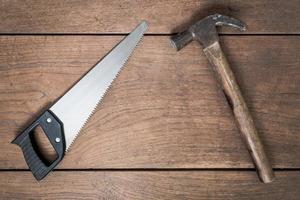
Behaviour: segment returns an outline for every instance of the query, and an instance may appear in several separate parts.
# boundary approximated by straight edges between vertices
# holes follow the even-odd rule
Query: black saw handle
[[[61,161],[64,156],[65,148],[65,140],[63,130],[63,125],[55,115],[50,111],[45,111],[41,116],[37,118],[34,122],[12,141],[13,144],[16,144],[22,149],[25,160],[29,168],[35,177],[38,181],[42,179]],[[56,160],[51,163],[47,162],[43,157],[39,151],[33,138],[34,130],[38,125],[40,125],[56,152],[57,156]]]

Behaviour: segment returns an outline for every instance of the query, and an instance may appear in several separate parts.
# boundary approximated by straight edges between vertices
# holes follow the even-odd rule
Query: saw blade
[[[66,145],[66,150],[68,150],[71,145],[100,102],[102,98],[119,72],[130,56],[142,37],[148,26],[144,20],[125,38],[114,48],[94,67],[84,76],[63,96],[49,109],[59,118],[59,120],[63,123]]]

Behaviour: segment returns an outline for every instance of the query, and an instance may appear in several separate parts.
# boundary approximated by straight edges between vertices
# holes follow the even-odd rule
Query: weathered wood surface
[[[241,140],[228,106],[214,79],[209,65],[199,45],[194,42],[178,53],[169,46],[169,38],[165,36],[147,36],[137,49],[105,98],[103,103],[87,125],[58,168],[229,168],[252,168],[253,164]],[[10,144],[11,140],[32,120],[43,107],[50,104],[78,79],[123,37],[117,36],[0,36],[0,169],[27,168],[21,152],[17,146]],[[300,137],[299,133],[300,127],[300,67],[300,42],[298,36],[241,36],[243,37],[227,36],[221,38],[222,43],[255,121],[273,166],[277,168],[300,168]]]
[[[298,200],[300,195],[299,184],[300,186],[300,172],[293,171],[276,173],[277,181],[269,184],[258,183],[256,179],[256,173],[244,171],[237,172],[211,171],[165,171],[161,172],[157,171],[153,172],[133,171],[111,171],[89,172],[56,172],[51,174],[44,180],[38,184],[33,178],[30,172],[0,172],[0,195],[2,199],[51,199],[134,199],[163,199],[178,200],[186,199],[205,200],[209,199],[216,200],[222,199],[227,200],[255,199],[260,200]]]
[[[300,33],[300,14],[299,16],[300,5],[298,0],[278,0],[274,1],[268,0],[221,0],[217,1],[199,0],[189,0],[185,1],[179,0],[148,0],[130,1],[108,0],[96,1],[98,0],[65,0],[67,1],[55,0],[50,1],[44,0],[35,0],[31,1],[17,0],[0,0],[0,32],[3,33],[120,33],[129,32],[140,20],[144,19],[150,22],[149,33],[166,33],[177,32],[187,25],[188,22],[197,20],[209,14],[219,13],[233,16],[240,19],[246,23],[248,27],[247,33]],[[233,29],[227,29],[222,32],[233,32]]]

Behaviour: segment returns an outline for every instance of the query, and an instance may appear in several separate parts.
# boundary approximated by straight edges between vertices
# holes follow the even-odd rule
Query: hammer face
[[[187,30],[183,32],[178,34],[171,37],[171,44],[176,50],[180,50],[181,49],[193,39],[193,35],[191,34],[190,30]]]

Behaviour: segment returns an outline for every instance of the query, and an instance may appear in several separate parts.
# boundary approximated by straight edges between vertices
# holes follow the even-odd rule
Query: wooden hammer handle
[[[252,118],[249,111],[247,106],[243,98],[238,85],[232,71],[226,58],[220,46],[219,42],[216,42],[211,45],[205,48],[204,51],[205,54],[208,58],[213,67],[217,77],[225,93],[231,104],[236,121],[241,133],[243,139],[246,144],[249,151],[251,155],[258,172],[260,178],[262,182],[267,183],[273,181],[275,177],[271,166],[265,152],[264,147],[260,139]]]

